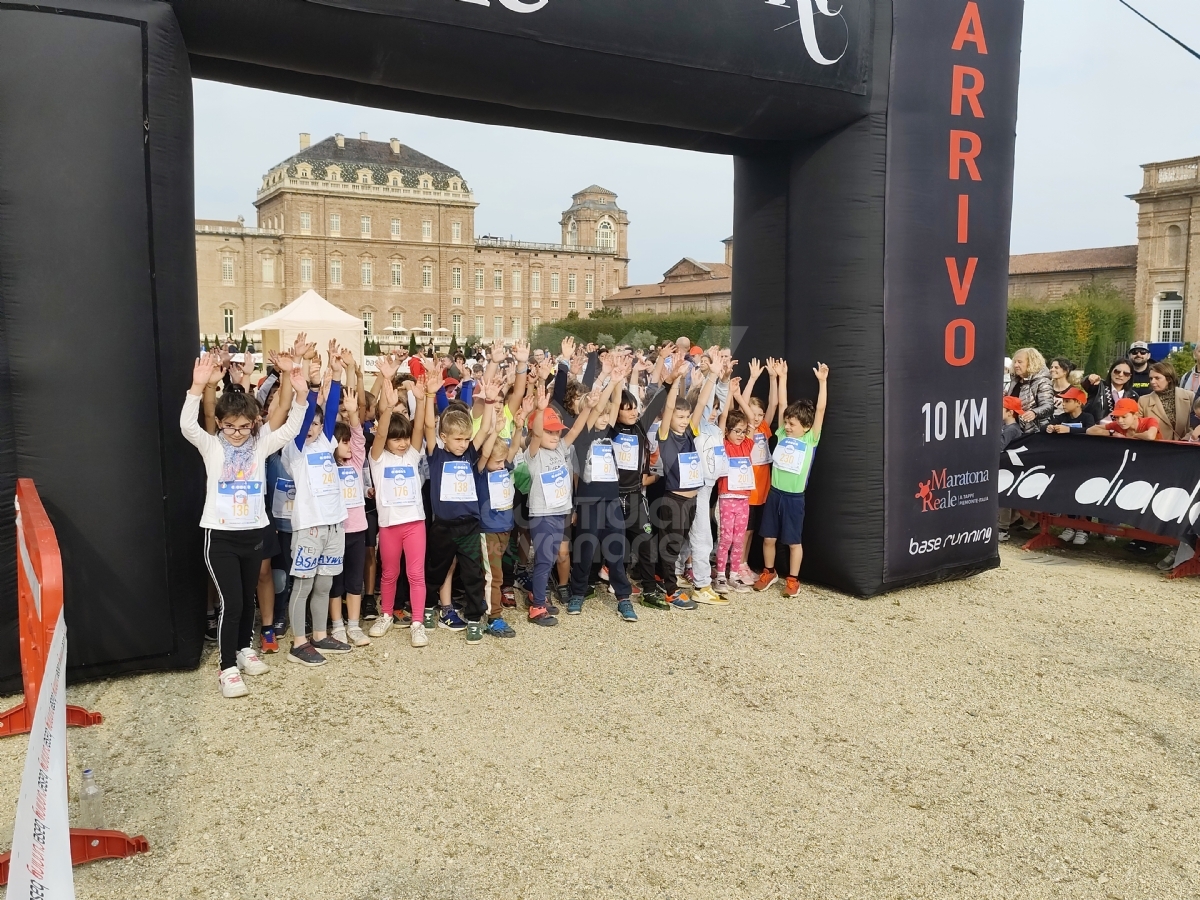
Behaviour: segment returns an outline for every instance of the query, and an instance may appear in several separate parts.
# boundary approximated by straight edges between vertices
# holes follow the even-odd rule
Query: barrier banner
[[[1000,419],[999,394],[1005,345],[1016,114],[1023,4],[1014,0],[896,0],[894,8],[892,79],[888,105],[888,150],[884,292],[886,529],[885,582],[893,586],[960,575],[998,565],[995,494],[986,490],[995,473]],[[913,547],[931,548],[947,533],[971,537],[916,554]],[[971,494],[955,504],[948,501],[954,492]]]
[[[1133,526],[1148,532],[1184,540],[1196,532],[1196,524],[1200,517],[1200,446],[1085,436],[1034,434],[1011,444],[1002,454],[996,489],[1001,507],[1095,518],[1108,522]]]
[[[67,796],[65,671],[66,667],[66,625],[61,615],[55,628],[37,704],[24,767],[14,828],[6,897],[10,900],[37,898],[44,900],[74,900],[74,890]]]

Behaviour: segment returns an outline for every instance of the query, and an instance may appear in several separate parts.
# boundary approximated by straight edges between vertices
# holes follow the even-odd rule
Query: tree
[[[452,335],[451,341],[448,350],[449,355],[453,358],[453,357],[459,350],[459,346],[457,342],[457,335]]]
[[[578,320],[579,316],[578,311],[574,310],[568,312],[566,316],[566,320]]]
[[[641,330],[633,330],[626,336],[623,342],[633,348],[642,349],[653,347],[658,343],[658,337],[653,332],[643,329]]]
[[[248,341],[247,337],[244,331],[243,331],[240,338],[239,347],[239,352],[244,353],[247,351]]]
[[[410,333],[410,340],[408,350],[409,356],[417,356],[419,352],[415,333]]]
[[[618,307],[603,307],[593,311],[588,318],[595,319],[617,319],[622,318],[622,310]]]
[[[600,332],[596,337],[596,343],[604,346],[610,348],[614,347],[616,344],[616,338],[611,334]]]

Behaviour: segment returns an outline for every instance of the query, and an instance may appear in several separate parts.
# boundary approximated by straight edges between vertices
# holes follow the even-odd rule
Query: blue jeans
[[[533,596],[533,605],[545,607],[548,578],[557,561],[559,548],[563,538],[568,518],[567,514],[545,516],[531,516],[529,520],[529,531],[534,557],[531,589]]]
[[[631,588],[625,569],[626,547],[623,510],[619,497],[610,499],[585,499],[577,502],[578,522],[575,532],[570,579],[570,595],[581,597],[587,595],[589,575],[595,552],[598,548],[604,563],[608,566],[610,583],[618,600],[629,599]]]

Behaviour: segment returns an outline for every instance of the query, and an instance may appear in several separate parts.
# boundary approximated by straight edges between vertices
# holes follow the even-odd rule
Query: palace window
[[[330,283],[340,285],[342,282],[342,260],[334,259],[330,261]]]
[[[577,301],[573,298],[568,300],[568,309],[573,310],[577,308]]]
[[[520,338],[521,334],[521,320],[515,317],[510,320],[510,336],[515,340]]]
[[[301,257],[300,262],[300,279],[302,283],[309,284],[312,282],[312,261],[311,257]]]
[[[503,317],[497,316],[493,318],[493,338],[503,338]]]
[[[503,271],[497,268],[493,273],[493,289],[496,291],[503,291]]]
[[[401,236],[401,220],[398,218],[391,218],[391,234],[393,238],[399,239]]]
[[[535,309],[541,309],[541,302],[540,298],[534,297],[531,302],[531,307]]]
[[[452,267],[452,289],[458,290],[462,288],[462,269],[460,266]]]
[[[424,264],[422,267],[422,287],[427,290],[432,289],[433,275],[433,266],[430,264]]]
[[[392,262],[390,266],[391,274],[391,285],[394,287],[402,287],[402,264],[398,262]]]
[[[568,223],[567,236],[567,246],[575,246],[577,243],[578,231],[576,222],[572,220]]]
[[[311,212],[300,212],[300,232],[303,234],[307,234],[311,233]]]
[[[536,329],[541,326],[541,321],[540,317],[532,317],[531,320],[531,331]]]
[[[1182,340],[1183,303],[1180,295],[1173,291],[1162,294],[1157,301],[1157,341],[1162,342],[1177,343]]]
[[[575,294],[577,289],[577,275],[574,273],[569,273],[567,281],[567,290],[568,294]]]
[[[225,284],[234,284],[234,265],[233,258],[229,256],[223,256],[221,260],[221,268],[222,282]]]
[[[340,214],[331,214],[330,219],[330,235],[340,235],[340,231],[341,219]]]
[[[452,315],[452,336],[459,339],[463,337],[462,326],[463,316],[457,313]]]
[[[364,335],[370,336],[374,334],[374,316],[372,311],[365,310],[362,312],[362,316],[364,331]]]
[[[1186,247],[1183,232],[1179,225],[1170,225],[1167,230],[1167,266],[1184,266],[1186,258]]]
[[[368,286],[372,285],[373,279],[373,264],[369,261],[365,261],[361,263],[361,284],[364,286]]]
[[[391,326],[394,331],[399,331],[403,329],[403,311],[393,311],[391,315]]]
[[[432,240],[432,220],[422,220],[422,240],[428,242]]]
[[[461,242],[462,230],[461,222],[452,222],[451,231],[451,235],[452,243],[457,244]]]
[[[433,321],[433,317],[432,313],[424,313],[422,318],[423,322],[423,328],[427,331],[432,331]]]
[[[590,273],[585,275],[585,295],[591,295],[594,293],[594,275]]]
[[[482,338],[484,335],[484,316],[475,316],[475,329],[474,334],[478,337]]]
[[[584,305],[585,310],[592,310],[594,307],[594,301],[590,299],[586,299]]]
[[[551,299],[550,304],[551,309],[558,309],[560,305],[560,300],[556,299]]]
[[[514,270],[511,272],[510,281],[511,289],[513,293],[520,293],[521,289],[521,274],[520,270]]]
[[[597,234],[597,244],[600,248],[607,249],[613,249],[615,245],[613,229],[611,223],[604,221],[600,223]]]
[[[533,270],[531,273],[530,288],[532,293],[539,293],[541,290],[541,272],[537,270]]]
[[[360,232],[361,236],[368,237],[371,235],[371,216],[360,216]]]
[[[560,274],[557,272],[552,272],[550,278],[550,290],[552,294],[557,294],[560,290]]]
[[[235,310],[227,308],[223,310],[223,323],[226,334],[232,334],[235,326]]]
[[[451,300],[452,305],[456,306],[460,306],[464,303],[461,296],[453,296]]]
[[[502,296],[495,296],[493,304],[495,308],[502,308],[504,305],[504,301]]]
[[[484,279],[485,275],[483,268],[476,268],[475,273],[475,289],[478,291],[483,291],[485,287]]]
[[[274,285],[275,260],[273,256],[267,256],[262,258],[262,280],[264,284],[270,285]]]

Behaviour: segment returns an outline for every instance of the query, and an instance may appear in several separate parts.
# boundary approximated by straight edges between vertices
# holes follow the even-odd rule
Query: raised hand
[[[484,396],[487,401],[493,402],[498,399],[499,395],[504,383],[503,379],[499,377],[494,377],[483,384]]]
[[[350,348],[346,347],[341,349],[340,356],[343,364],[347,371],[352,371],[356,369],[356,364],[353,352]]]
[[[527,422],[529,418],[532,414],[535,408],[535,398],[531,395],[527,395],[522,398],[520,406],[520,418],[522,422]]]
[[[829,365],[819,362],[813,371],[818,381],[822,383],[826,382],[829,372]],[[786,362],[783,365],[784,373],[786,376]]]
[[[781,359],[776,361],[776,368],[777,376],[781,379],[786,379],[788,372],[788,363],[784,360]]]
[[[280,361],[280,354],[273,351],[268,351],[266,355],[268,361],[271,367],[277,371],[282,371]]]
[[[195,360],[193,368],[193,380],[192,387],[200,392],[209,382],[215,368],[215,361],[211,353],[205,353]]]
[[[302,400],[308,396],[308,385],[304,375],[304,366],[302,361],[297,364],[297,360],[293,360],[291,356],[283,355],[280,360],[287,359],[287,375],[295,393],[297,398]]]
[[[398,391],[390,378],[384,381],[381,394],[384,404],[384,408],[389,410],[396,407],[399,399]]]
[[[752,381],[756,380],[761,374],[763,370],[763,367],[760,361],[756,358],[752,358],[749,363],[749,367],[750,377]]]
[[[296,335],[291,352],[293,357],[299,359],[305,356],[308,346],[306,333],[301,332]]]
[[[574,337],[564,337],[561,343],[561,356],[568,360],[572,360],[575,354],[576,344]]]
[[[740,396],[740,392],[741,380],[740,376],[736,376],[730,379],[730,397],[732,398]]]
[[[496,338],[493,343],[490,350],[490,357],[493,362],[498,364],[503,360],[505,355],[504,350],[504,342],[502,338]]]
[[[322,363],[318,354],[315,358],[309,361],[308,376],[308,380],[310,384],[320,384],[322,375]]]
[[[512,353],[515,360],[518,364],[527,364],[530,356],[530,346],[528,341],[518,340],[512,344]]]
[[[378,371],[388,384],[392,381],[398,368],[398,366],[390,355],[385,354],[378,357],[376,365]]]
[[[548,407],[549,401],[549,396],[547,393],[545,383],[539,380],[537,388],[537,410],[544,410]]]
[[[336,340],[332,338],[329,342],[328,349],[330,367],[335,378],[340,377],[342,373],[342,361],[340,357],[340,351]]]

